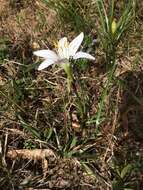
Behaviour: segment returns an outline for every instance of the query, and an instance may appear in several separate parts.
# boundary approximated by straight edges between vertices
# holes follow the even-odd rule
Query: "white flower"
[[[38,70],[40,70],[44,69],[49,66],[56,63],[70,63],[67,61],[71,58],[77,60],[75,59],[84,58],[94,60],[95,60],[95,58],[89,54],[81,51],[77,52],[83,40],[84,36],[83,32],[82,32],[70,43],[68,43],[66,36],[59,40],[57,49],[57,53],[51,50],[42,50],[36,51],[35,50],[34,55],[39,56],[45,59],[40,65],[38,68]]]

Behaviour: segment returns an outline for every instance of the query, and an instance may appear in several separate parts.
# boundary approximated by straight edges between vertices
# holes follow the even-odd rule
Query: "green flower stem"
[[[69,63],[66,63],[62,64],[62,66],[64,70],[67,75],[67,88],[70,95],[72,88],[76,96],[79,110],[80,110],[80,114],[82,122],[81,122],[84,126],[85,117],[86,115],[82,99],[80,96],[79,92],[78,91],[77,85],[76,85],[77,83],[75,79],[74,78],[73,72],[71,67],[71,63],[67,62]]]
[[[69,62],[65,63],[63,63],[62,66],[64,70],[67,75],[67,88],[69,93],[70,93],[72,84],[74,82],[74,78],[73,73],[71,66]]]

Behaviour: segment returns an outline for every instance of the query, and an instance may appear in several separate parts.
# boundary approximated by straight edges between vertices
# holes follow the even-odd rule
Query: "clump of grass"
[[[89,14],[88,16],[90,9],[91,3],[88,1],[87,0],[83,2],[84,1],[78,0],[60,0],[62,1],[56,0],[43,0],[47,5],[47,6],[56,11],[59,17],[59,19],[62,23],[63,27],[64,27],[70,26],[72,31],[73,30],[78,33],[82,31],[86,31],[89,29],[91,22],[89,19]]]
[[[7,48],[9,44],[9,41],[7,39],[1,38],[0,39],[0,59],[1,63],[4,59],[8,58],[9,54],[9,49]]]
[[[98,0],[97,2],[97,6],[99,14],[99,21],[101,25],[99,29],[98,33],[100,37],[101,43],[106,56],[106,66],[108,74],[106,84],[101,96],[101,99],[99,103],[99,109],[97,113],[96,120],[96,124],[99,125],[103,107],[105,99],[110,90],[109,88],[112,82],[115,71],[117,66],[116,62],[117,58],[117,55],[118,45],[123,36],[133,20],[134,20],[135,16],[135,2],[136,1],[132,0],[128,3],[124,3],[125,8],[124,9],[121,16],[120,16],[119,20],[116,21],[114,16],[115,2],[114,0],[111,1],[109,12],[108,13],[106,9],[103,0]]]

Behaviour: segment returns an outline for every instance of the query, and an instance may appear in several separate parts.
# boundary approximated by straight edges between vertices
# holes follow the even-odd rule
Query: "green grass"
[[[83,2],[79,0],[77,1],[73,0],[69,1],[67,0],[63,0],[59,2],[58,0],[43,0],[44,3],[49,7],[57,12],[59,19],[63,26],[63,28],[68,26],[72,29],[70,30],[73,31],[73,30],[78,33],[82,31],[88,31],[91,25],[91,23],[89,19],[88,12],[90,12],[90,6],[91,6],[89,1],[85,1]],[[66,32],[66,27],[65,30]]]

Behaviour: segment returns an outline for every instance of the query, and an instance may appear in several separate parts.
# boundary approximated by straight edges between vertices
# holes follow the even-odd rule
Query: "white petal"
[[[58,51],[60,58],[63,58],[61,59],[65,58],[69,59],[69,49],[68,42],[66,37],[65,37],[61,39],[60,39],[58,43]]]
[[[68,38],[64,37],[60,39],[58,43],[58,47],[59,46],[63,48],[65,43],[66,41],[67,43],[67,39]]]
[[[88,59],[95,60],[95,58],[91,55],[87,53],[83,52],[77,52],[73,57],[73,59],[85,58]]]
[[[57,55],[54,51],[50,50],[40,50],[33,52],[34,55],[39,56],[46,59],[51,59],[55,61],[58,60],[58,56]]]
[[[46,68],[51,65],[55,63],[56,62],[51,59],[48,59],[44,61],[39,65],[38,70],[41,70]]]
[[[83,32],[79,34],[69,45],[69,50],[70,54],[69,52],[70,56],[74,56],[77,51],[79,48],[83,40],[84,36]]]

